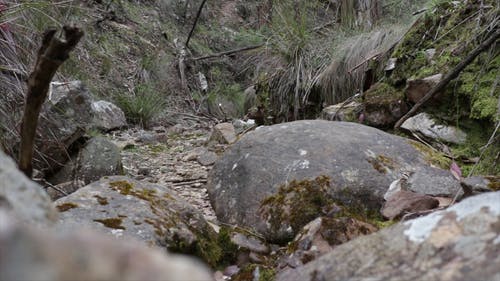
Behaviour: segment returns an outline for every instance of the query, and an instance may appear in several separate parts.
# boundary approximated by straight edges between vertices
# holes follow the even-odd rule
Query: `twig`
[[[76,46],[83,35],[83,31],[76,27],[63,26],[65,40],[61,40],[55,36],[57,29],[49,29],[44,35],[42,40],[42,44],[38,52],[35,68],[28,79],[28,90],[26,98],[23,117],[21,125],[21,142],[19,156],[19,168],[27,176],[31,178],[32,174],[32,163],[34,147],[34,142],[38,119],[41,107],[46,98],[50,82],[61,64],[69,58],[69,54]]]
[[[172,185],[175,186],[182,186],[194,184],[198,183],[202,183],[203,184],[207,182],[207,180],[205,179],[199,179],[197,180],[178,181],[172,181]]]
[[[344,101],[341,105],[335,112],[334,116],[333,116],[331,121],[335,121],[338,114],[345,106],[355,100],[356,98],[361,97],[361,95],[360,93],[356,93],[356,94],[350,97]]]
[[[418,102],[414,105],[412,109],[397,121],[394,127],[399,128],[402,124],[405,121],[415,113],[422,105],[439,92],[452,80],[457,77],[464,68],[468,65],[482,52],[495,42],[500,36],[500,29],[497,29],[490,37],[477,47],[462,61],[450,72],[434,87]]]
[[[193,34],[198,21],[204,6],[206,2],[206,0],[203,0],[198,9],[196,17],[189,34],[186,41],[185,46],[187,49],[189,46],[189,42]]]
[[[435,42],[438,41],[454,30],[456,28],[467,21],[473,17],[480,12],[478,11],[476,12],[470,16],[466,18],[454,26],[449,30],[439,37],[440,38],[434,39]]]
[[[350,74],[355,70],[363,65],[367,62],[377,57],[383,53],[381,52],[376,52],[376,53],[366,58],[361,62],[352,68],[348,71],[348,74]],[[392,49],[392,47],[388,49]]]
[[[261,239],[265,239],[265,237],[255,232],[240,226],[227,223],[221,222],[218,223],[221,225],[223,225],[228,226],[234,228],[238,228],[236,229],[241,230]]]
[[[437,211],[446,209],[446,207],[439,207],[433,209],[421,211],[413,212],[405,214],[401,219],[402,222],[408,220],[413,219],[420,216],[429,214]]]
[[[338,21],[334,20],[333,20],[319,26],[315,27],[310,31],[315,32],[317,32],[323,29],[336,23]]]
[[[423,8],[423,9],[418,10],[412,13],[412,15],[417,15],[422,13],[428,10],[427,8]]]
[[[66,196],[70,195],[69,194],[63,190],[56,186],[46,181],[44,181],[44,184],[48,185],[48,188],[51,188],[57,191],[63,195]]]
[[[231,50],[217,53],[203,56],[190,59],[192,61],[196,61],[203,60],[216,57],[219,57],[236,53],[246,51],[255,49],[263,47],[266,44],[260,44],[258,45],[251,46],[235,49]]]

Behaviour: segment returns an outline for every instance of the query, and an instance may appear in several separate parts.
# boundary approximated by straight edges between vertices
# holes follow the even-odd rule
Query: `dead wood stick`
[[[203,0],[198,9],[196,17],[189,34],[186,41],[185,46],[187,49],[189,46],[189,42],[193,34],[198,21],[204,6],[206,2],[206,0]]]
[[[330,21],[319,26],[315,27],[310,31],[314,32],[317,32],[325,28],[335,24],[338,21],[336,20],[332,20],[334,21]]]
[[[458,76],[462,70],[474,60],[479,54],[485,50],[495,42],[500,36],[500,29],[496,29],[496,30],[489,38],[484,41],[477,47],[462,61],[450,72],[434,87],[419,101],[414,105],[412,109],[397,121],[394,128],[399,128],[402,124],[405,121],[415,113],[422,105],[439,92],[452,80]]]
[[[377,57],[381,54],[382,54],[382,52],[378,52],[374,54],[365,59],[361,62],[359,63],[348,71],[348,74],[350,74],[355,70],[363,65],[367,62]]]
[[[185,49],[182,49],[179,56],[178,62],[179,72],[181,83],[182,88],[185,93],[189,93],[189,89],[185,72],[186,67],[185,63],[186,53]]]
[[[198,180],[192,180],[180,181],[172,182],[172,185],[175,186],[182,186],[195,184],[199,183],[200,184],[204,184],[208,181],[205,179],[200,179]]]
[[[50,83],[58,68],[63,62],[69,58],[69,54],[76,46],[83,35],[83,31],[76,27],[63,26],[65,40],[61,40],[55,36],[57,31],[56,29],[51,29],[45,32],[42,40],[42,44],[38,52],[35,68],[28,78],[28,87],[21,126],[21,132],[20,134],[21,140],[19,156],[19,169],[27,176],[31,178],[32,174],[32,162],[34,147],[34,142],[39,115],[42,105],[46,98]]]
[[[258,44],[260,45],[249,46],[241,48],[231,50],[217,53],[204,56],[200,57],[193,58],[190,60],[195,61],[202,60],[217,57],[219,57],[245,51],[256,49],[264,46],[264,44]]]

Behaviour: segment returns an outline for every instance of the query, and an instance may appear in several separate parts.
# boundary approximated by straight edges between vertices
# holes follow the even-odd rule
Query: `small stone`
[[[226,144],[231,144],[235,142],[237,140],[234,126],[230,123],[221,123],[214,126],[211,137],[210,136],[210,141],[213,141],[217,143]]]
[[[119,128],[127,126],[126,118],[124,113],[119,107],[112,103],[104,100],[92,102],[92,109],[94,113],[93,123],[93,127],[104,131],[108,131]]]
[[[207,152],[198,156],[197,159],[198,163],[204,166],[208,166],[214,164],[218,158],[218,155],[215,153],[210,151],[208,152]]]
[[[240,268],[236,265],[232,265],[227,267],[226,267],[223,272],[224,275],[230,277],[236,274],[240,271]]]
[[[397,58],[390,58],[387,63],[384,69],[384,71],[391,71],[395,69],[397,61]]]
[[[240,248],[247,249],[253,252],[257,253],[266,254],[270,252],[269,247],[267,247],[264,243],[253,237],[247,236],[237,232],[235,232],[231,237],[231,242],[232,242],[240,247]]]
[[[142,143],[147,144],[151,144],[155,142],[155,138],[153,134],[145,132],[141,132],[143,133],[139,133],[139,135],[136,139],[136,141]]]
[[[199,156],[206,153],[207,151],[207,149],[203,147],[198,147],[189,151],[187,155],[182,158],[183,161],[192,161],[196,160]]]
[[[213,275],[215,281],[225,281],[224,274],[220,271],[216,271]]]
[[[148,167],[139,167],[137,173],[140,175],[146,175],[144,176],[150,175],[151,171],[152,170]]]
[[[413,213],[433,209],[439,206],[440,201],[430,196],[416,193],[409,191],[401,190],[392,195],[382,208],[381,213],[384,217],[392,220],[400,217],[408,213]]]
[[[430,49],[428,49],[424,51],[425,55],[426,58],[428,62],[432,61],[433,57],[434,58],[436,51],[436,49],[432,48]]]
[[[157,133],[155,137],[157,142],[163,143],[167,143],[168,139],[168,135],[165,133],[159,133],[158,135]]]

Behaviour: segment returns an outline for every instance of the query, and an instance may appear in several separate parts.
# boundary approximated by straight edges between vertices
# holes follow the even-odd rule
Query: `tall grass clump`
[[[276,118],[278,122],[299,119],[303,116],[301,110],[305,105],[321,70],[327,65],[329,56],[325,42],[321,42],[325,38],[318,38],[315,29],[316,25],[320,24],[318,12],[324,9],[325,2],[317,1],[292,1],[282,0],[274,3],[273,8],[272,24],[269,33],[268,46],[263,57],[271,55],[274,61],[266,62],[269,66],[268,76],[263,78],[269,102],[268,107],[269,112]]]
[[[152,121],[164,111],[166,106],[166,101],[162,94],[158,92],[149,84],[140,84],[130,93],[123,93],[115,95],[115,100],[117,104],[124,112],[127,119],[130,123],[139,125],[145,128],[149,127]]]
[[[425,6],[424,1],[411,0],[407,1],[399,0],[368,0],[350,1],[344,0],[340,9],[340,24],[334,28],[336,32],[332,34],[332,46],[331,53],[333,59],[321,74],[316,85],[323,101],[327,105],[335,104],[341,102],[363,90],[363,84],[368,69],[378,79],[384,67],[384,63],[393,47],[404,35],[417,18],[411,14]]]

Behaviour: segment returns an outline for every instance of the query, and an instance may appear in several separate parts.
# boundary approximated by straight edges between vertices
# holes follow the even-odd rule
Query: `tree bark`
[[[21,126],[21,142],[19,156],[19,169],[27,176],[31,178],[32,174],[32,162],[34,147],[34,142],[38,120],[41,108],[46,98],[50,83],[57,70],[62,63],[69,58],[69,54],[76,46],[83,35],[83,31],[76,27],[63,26],[65,41],[55,37],[57,30],[53,29],[46,31],[43,37],[41,46],[38,52],[37,59],[34,70],[30,75],[28,79],[28,87]]]
[[[397,121],[394,128],[399,128],[402,124],[405,121],[415,113],[421,106],[444,88],[448,83],[459,75],[461,71],[475,59],[479,54],[485,50],[494,43],[500,36],[500,29],[496,29],[496,31],[487,39],[473,50],[466,58],[462,61],[450,72],[433,88],[421,99],[414,105],[412,109]]]

